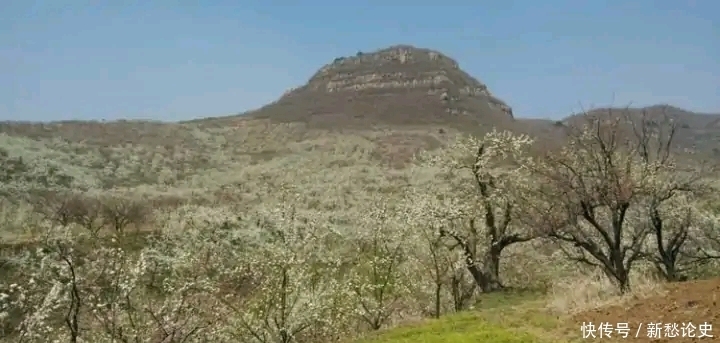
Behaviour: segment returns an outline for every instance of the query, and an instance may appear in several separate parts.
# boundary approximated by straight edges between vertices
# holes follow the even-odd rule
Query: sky
[[[176,121],[212,116],[231,115],[260,107],[279,98],[287,89],[304,84],[317,70],[334,59],[402,43],[437,50],[455,59],[460,67],[488,86],[491,92],[509,104],[517,117],[559,118],[582,109],[605,106],[669,104],[694,111],[720,113],[720,0],[640,0],[572,1],[568,0],[438,1],[376,1],[184,0],[123,1],[51,0],[1,0],[0,5],[0,120],[26,120],[35,121],[145,119]]]

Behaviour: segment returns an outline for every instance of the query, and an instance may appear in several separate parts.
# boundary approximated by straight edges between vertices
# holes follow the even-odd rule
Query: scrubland
[[[130,123],[116,129],[122,132],[98,133],[86,128],[52,128],[56,135],[2,134],[0,232],[0,342],[328,342],[569,342],[579,339],[578,314],[663,293],[676,282],[717,277],[720,258],[720,207],[718,181],[711,167],[701,162],[677,165],[672,149],[672,123],[638,122],[632,131],[618,121],[589,120],[586,126],[573,131],[562,149],[542,152],[542,142],[523,135],[491,130],[475,137],[436,128],[325,131],[305,129],[301,124],[276,124],[251,119],[235,125],[167,124],[132,132]]]

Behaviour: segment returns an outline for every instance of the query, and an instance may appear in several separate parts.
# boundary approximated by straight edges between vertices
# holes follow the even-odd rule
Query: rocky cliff
[[[512,109],[504,102],[491,94],[487,87],[461,69],[456,61],[437,51],[405,45],[398,45],[368,53],[359,53],[354,56],[337,58],[317,71],[304,86],[288,91],[277,101],[249,114],[251,117],[266,118],[282,121],[303,121],[317,124],[366,123],[407,124],[477,122],[492,125],[513,121]]]

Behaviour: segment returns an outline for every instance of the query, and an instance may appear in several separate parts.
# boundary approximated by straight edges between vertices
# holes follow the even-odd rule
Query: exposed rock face
[[[460,69],[456,61],[436,51],[404,45],[398,45],[367,54],[360,53],[352,57],[342,57],[323,67],[303,86],[289,91],[277,101],[249,115],[287,121],[305,121],[325,123],[347,120],[393,123],[418,124],[433,122],[452,122],[461,119],[495,124],[499,121],[512,121],[513,115],[510,107],[489,92],[486,86]]]

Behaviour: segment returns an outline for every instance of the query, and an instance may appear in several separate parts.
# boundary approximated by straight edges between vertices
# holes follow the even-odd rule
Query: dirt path
[[[579,325],[583,323],[593,325],[586,325],[585,330],[586,339],[595,341],[616,342],[624,341],[643,342],[675,342],[720,341],[720,279],[707,280],[679,283],[669,287],[667,294],[634,301],[621,306],[606,307],[580,314],[574,317],[574,321]],[[627,323],[627,338],[623,338],[618,334],[624,331],[621,323]],[[603,330],[598,329],[602,323],[609,323]],[[610,332],[612,337],[607,337],[604,332],[601,338],[601,331]],[[699,338],[702,334],[715,336]],[[578,333],[583,332],[578,326]],[[691,332],[695,337],[690,337]],[[589,333],[594,333],[594,337]]]

